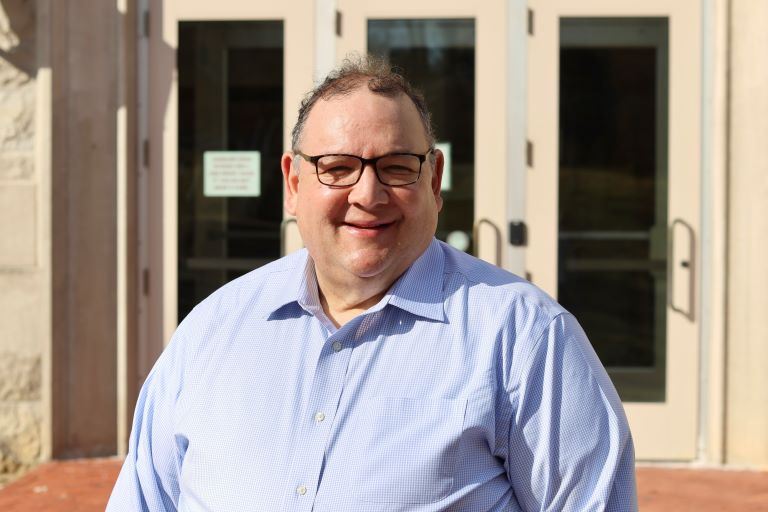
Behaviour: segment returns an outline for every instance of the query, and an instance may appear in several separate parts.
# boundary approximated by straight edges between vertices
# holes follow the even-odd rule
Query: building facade
[[[623,398],[633,431],[639,460],[766,468],[768,462],[768,327],[763,319],[768,299],[768,47],[768,4],[760,0],[540,0],[424,1],[286,0],[282,2],[162,0],[0,0],[0,475],[11,475],[46,459],[124,454],[136,392],[182,316],[219,285],[301,246],[295,224],[283,211],[279,163],[304,92],[352,51],[381,54],[403,70],[428,96],[440,147],[448,157],[438,238],[534,281],[578,316]]]

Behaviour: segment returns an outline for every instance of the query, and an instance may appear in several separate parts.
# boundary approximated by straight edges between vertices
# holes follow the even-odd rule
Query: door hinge
[[[148,169],[150,165],[150,144],[148,139],[145,139],[142,144],[142,162],[144,167]]]
[[[148,268],[144,268],[142,272],[142,291],[143,295],[148,296],[150,289],[150,273]]]
[[[527,13],[527,24],[528,34],[532,36],[534,35],[534,12],[532,9],[528,8]]]
[[[526,162],[527,166],[531,168],[533,167],[534,159],[534,150],[533,143],[530,141],[526,141]]]
[[[142,19],[142,33],[144,38],[150,38],[150,10],[148,9],[143,12]]]
[[[341,11],[337,10],[336,9],[335,16],[335,32],[338,37],[341,37],[342,33],[342,15]]]

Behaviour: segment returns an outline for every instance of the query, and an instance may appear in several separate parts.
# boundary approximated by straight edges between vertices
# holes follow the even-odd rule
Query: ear
[[[441,194],[441,187],[445,160],[444,155],[440,149],[434,149],[435,159],[431,180],[431,189],[435,199],[438,211],[442,210],[443,202]]]
[[[284,152],[281,158],[281,168],[283,176],[284,188],[284,208],[290,215],[295,216],[296,212],[299,178],[298,172],[294,172],[293,165],[294,155],[290,152]]]

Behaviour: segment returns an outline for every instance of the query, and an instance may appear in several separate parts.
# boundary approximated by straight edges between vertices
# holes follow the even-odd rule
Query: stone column
[[[41,364],[49,342],[50,319],[45,317],[50,294],[48,283],[50,263],[41,250],[50,238],[47,221],[41,218],[41,203],[44,199],[47,177],[38,175],[35,159],[35,123],[37,54],[36,41],[36,3],[30,0],[1,0],[0,5],[0,483],[39,461],[42,451],[42,423],[46,413],[43,401]]]

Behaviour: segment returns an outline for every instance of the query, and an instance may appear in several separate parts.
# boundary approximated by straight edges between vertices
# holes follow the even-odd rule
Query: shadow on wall
[[[34,77],[36,73],[36,16],[34,0],[0,0],[0,58],[13,66],[20,72],[29,77]],[[5,76],[1,79],[0,86],[5,82]]]

